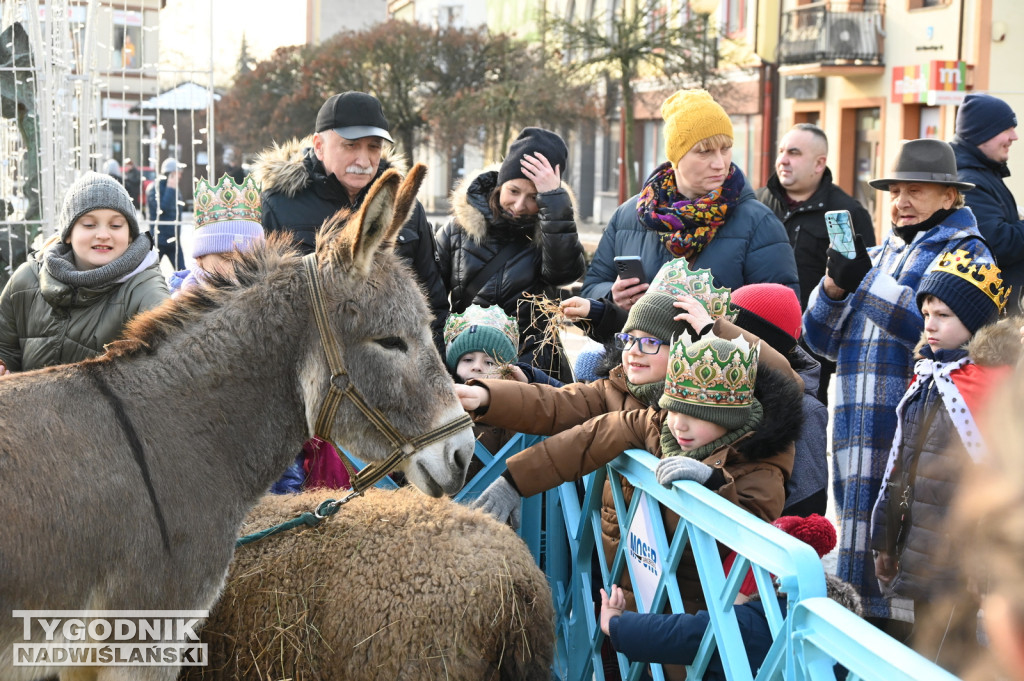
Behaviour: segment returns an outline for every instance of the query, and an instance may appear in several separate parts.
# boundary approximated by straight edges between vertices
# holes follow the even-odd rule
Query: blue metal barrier
[[[826,597],[822,564],[813,549],[694,482],[675,483],[671,489],[658,485],[654,473],[658,458],[641,450],[629,450],[605,467],[585,477],[580,486],[572,482],[524,501],[521,535],[530,547],[551,584],[556,615],[557,657],[553,672],[563,681],[605,680],[600,653],[605,636],[599,629],[599,587],[609,588],[626,570],[635,586],[640,563],[630,562],[629,553],[637,547],[629,533],[633,522],[646,509],[655,560],[643,563],[644,569],[657,572],[656,586],[648,593],[649,604],[637,595],[640,612],[685,612],[675,572],[687,547],[692,549],[711,622],[693,662],[687,669],[689,679],[700,679],[717,649],[729,679],[748,681],[834,681],[837,662],[849,670],[849,679],[871,681],[911,680],[954,681],[952,676]],[[733,605],[747,571],[752,568],[775,642],[755,677],[750,668]],[[510,441],[497,455],[480,457],[486,466],[456,499],[470,502],[504,470],[504,459],[541,438],[530,436]],[[609,481],[619,523],[620,541],[609,566],[602,547],[601,513],[604,482]],[[648,666],[617,656],[622,679],[637,681]],[[728,576],[724,572],[719,544],[739,554]],[[681,518],[671,538],[666,532],[662,513],[667,509]],[[787,597],[787,612],[782,612],[774,596],[775,584]],[[666,678],[660,665],[649,665],[651,676],[658,681]],[[623,477],[635,489],[628,504],[623,489]]]

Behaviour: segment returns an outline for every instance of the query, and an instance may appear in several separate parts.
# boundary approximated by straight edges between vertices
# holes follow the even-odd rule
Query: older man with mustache
[[[331,96],[322,106],[317,116],[314,135],[301,140],[292,140],[264,151],[255,164],[253,174],[262,185],[263,227],[268,234],[275,231],[291,231],[299,249],[306,253],[313,252],[316,233],[325,220],[341,208],[358,209],[373,181],[389,168],[406,170],[396,157],[389,157],[393,140],[380,102],[376,97],[362,92],[349,91]],[[449,310],[447,293],[439,275],[433,232],[422,205],[417,201],[412,217],[397,236],[396,253],[407,261],[426,292],[435,318],[432,327],[438,348],[443,348],[442,332]]]

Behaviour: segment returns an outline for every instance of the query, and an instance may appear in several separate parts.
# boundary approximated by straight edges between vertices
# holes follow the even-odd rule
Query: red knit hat
[[[793,516],[782,516],[771,524],[796,538],[810,545],[818,553],[819,557],[823,557],[829,553],[835,548],[837,541],[837,536],[835,528],[829,520],[818,514],[813,514],[807,517]]]
[[[777,283],[758,283],[742,286],[731,292],[731,303],[741,309],[734,322],[739,326],[757,335],[778,351],[785,354],[791,350],[800,336],[802,319],[800,304],[796,294],[791,288]]]
[[[813,514],[807,517],[793,516],[783,516],[775,520],[772,525],[811,546],[821,559],[835,548],[837,541],[837,534],[834,526],[829,520],[818,514]],[[747,574],[739,589],[739,593],[749,596],[758,591],[752,568]],[[723,567],[727,576],[738,554],[733,550],[723,562]]]

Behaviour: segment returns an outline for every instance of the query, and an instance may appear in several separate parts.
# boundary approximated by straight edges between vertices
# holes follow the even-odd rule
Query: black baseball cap
[[[390,142],[394,141],[389,133],[389,124],[383,113],[382,106],[376,97],[362,92],[349,91],[331,96],[322,106],[317,116],[316,125],[316,133],[332,130],[342,137],[351,140],[372,136],[380,137]]]

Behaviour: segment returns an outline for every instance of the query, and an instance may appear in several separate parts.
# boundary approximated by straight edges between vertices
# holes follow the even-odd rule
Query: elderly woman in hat
[[[734,132],[728,113],[703,89],[678,90],[662,103],[661,114],[665,122],[665,162],[653,170],[640,192],[617,208],[605,230],[583,283],[582,296],[593,299],[606,299],[627,311],[643,293],[663,263],[683,256],[693,269],[710,269],[717,284],[733,290],[747,284],[768,282],[783,284],[799,292],[795,259],[784,227],[772,211],[758,200],[740,168],[732,160]],[[640,256],[646,278],[619,277],[613,260],[617,256]]]
[[[537,326],[530,301],[523,294],[541,294],[548,288],[572,283],[584,274],[585,266],[584,252],[577,230],[573,195],[562,179],[568,159],[568,150],[562,138],[554,132],[539,127],[527,127],[521,131],[500,167],[485,169],[470,175],[452,192],[452,216],[436,235],[441,277],[450,295],[452,313],[461,313],[474,304],[485,307],[495,305],[517,320],[520,331],[520,358],[557,377],[559,372],[557,361],[540,341],[544,334]]]
[[[836,575],[859,589],[866,618],[897,635],[906,629],[892,620],[912,621],[910,602],[883,598],[876,582],[869,538],[871,507],[878,494],[896,428],[896,408],[912,376],[913,350],[925,326],[916,302],[916,293],[922,279],[946,251],[964,250],[978,263],[991,263],[994,259],[979,233],[973,213],[964,207],[963,193],[974,185],[958,181],[954,152],[946,142],[930,139],[906,141],[896,156],[892,172],[868,183],[874,188],[888,193],[892,226],[883,244],[868,251],[857,236],[855,257],[847,258],[830,248],[825,277],[811,295],[803,318],[804,336],[811,350],[836,361],[833,438],[832,444],[834,489],[841,539]]]

